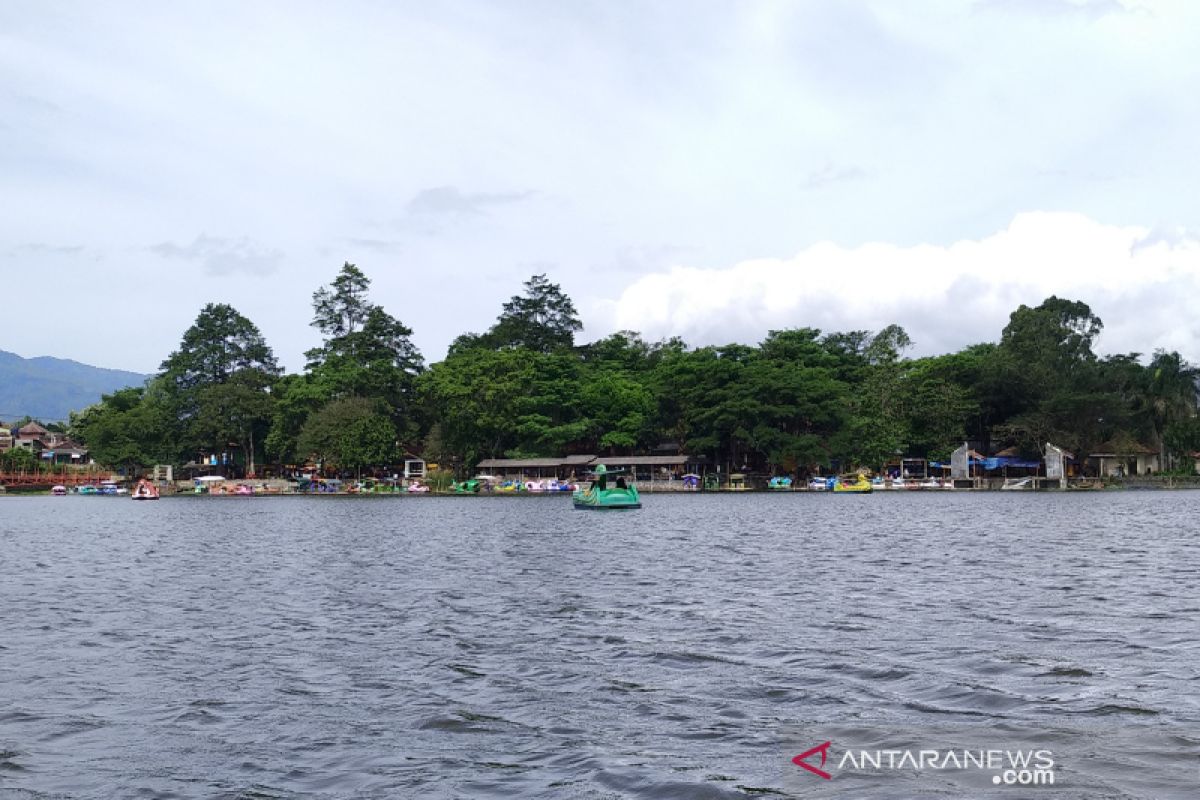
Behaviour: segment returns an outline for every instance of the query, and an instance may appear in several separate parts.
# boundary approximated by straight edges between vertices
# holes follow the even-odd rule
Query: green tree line
[[[693,347],[676,338],[651,343],[629,330],[583,345],[574,340],[582,325],[572,300],[543,274],[531,277],[486,332],[459,335],[442,361],[426,367],[407,326],[370,300],[370,279],[348,262],[330,284],[314,292],[312,325],[323,336],[300,374],[284,374],[257,326],[229,305],[207,304],[147,385],[115,392],[71,419],[70,429],[99,462],[118,467],[187,462],[206,454],[235,452],[249,474],[265,463],[284,465],[315,463],[339,472],[386,468],[410,453],[465,473],[483,458],[637,453],[670,441],[725,468],[796,472],[881,465],[897,455],[942,458],[965,440],[989,451],[1011,446],[1033,456],[1047,440],[1084,455],[1103,444],[1149,443],[1169,464],[1200,448],[1196,369],[1175,352],[1097,356],[1092,347],[1103,324],[1085,303],[1055,297],[1013,311],[997,342],[975,344],[952,354],[907,358],[912,342],[897,324],[878,331],[825,332],[806,327],[772,331],[758,344]]]

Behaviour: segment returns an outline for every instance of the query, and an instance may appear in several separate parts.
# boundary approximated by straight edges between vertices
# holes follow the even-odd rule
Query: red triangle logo
[[[814,747],[794,757],[791,761],[798,766],[824,779],[829,780],[832,778],[831,774],[817,767],[807,763],[806,759],[820,752],[820,766],[823,767],[826,763],[828,750],[831,745],[831,740]]]

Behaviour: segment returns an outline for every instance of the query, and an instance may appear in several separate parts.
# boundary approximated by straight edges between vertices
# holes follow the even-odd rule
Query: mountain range
[[[71,411],[78,411],[100,401],[102,395],[124,387],[141,385],[149,376],[137,373],[91,366],[71,360],[48,357],[25,358],[10,352],[0,350],[0,420],[10,423],[27,415],[45,422],[67,419]]]

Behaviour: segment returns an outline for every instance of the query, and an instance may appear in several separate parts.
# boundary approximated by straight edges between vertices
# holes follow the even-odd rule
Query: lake
[[[569,497],[178,497],[145,504],[107,497],[0,497],[0,797],[446,798],[990,797],[954,770],[856,771],[841,765],[830,781],[791,759],[828,740],[833,750],[904,740],[914,747],[954,741],[1054,750],[1056,787],[997,786],[996,797],[1200,797],[1200,492],[956,493],[645,495],[641,512],[574,512]]]

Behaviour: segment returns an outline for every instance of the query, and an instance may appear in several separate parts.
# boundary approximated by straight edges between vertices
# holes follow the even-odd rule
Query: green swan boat
[[[599,465],[594,468],[594,479],[589,487],[577,490],[573,494],[573,502],[576,509],[606,510],[635,509],[641,508],[640,498],[635,486],[626,483],[624,477],[618,477],[611,486],[608,481],[608,471],[604,465]]]

